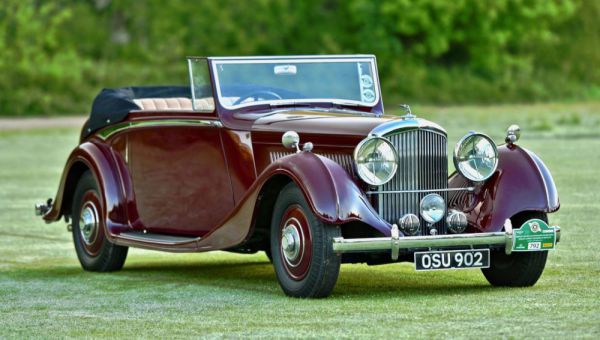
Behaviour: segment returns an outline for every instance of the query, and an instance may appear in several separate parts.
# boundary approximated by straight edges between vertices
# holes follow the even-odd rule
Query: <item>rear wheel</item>
[[[497,286],[519,287],[532,286],[538,281],[545,267],[548,251],[530,252],[514,252],[508,256],[503,250],[491,252],[490,257],[490,267],[482,270],[484,275],[490,284]],[[531,212],[518,215],[510,220],[515,228],[519,228],[522,224],[528,220],[536,218],[547,222],[547,216],[543,213],[535,213]]]
[[[286,294],[293,297],[307,297],[316,298],[329,296],[334,287],[339,273],[341,258],[333,252],[332,243],[333,238],[341,236],[339,227],[324,224],[313,214],[301,191],[294,183],[289,183],[280,193],[275,205],[272,220],[270,237],[272,260],[279,283]]]
[[[72,231],[75,248],[79,260],[83,268],[89,271],[106,272],[119,270],[123,267],[128,251],[128,247],[118,246],[109,242],[105,234],[105,227],[103,217],[103,206],[97,183],[93,175],[88,171],[82,175],[76,187],[73,198],[72,209]]]

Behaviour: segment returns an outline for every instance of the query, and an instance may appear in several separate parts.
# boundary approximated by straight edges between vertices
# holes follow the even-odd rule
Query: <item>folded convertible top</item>
[[[134,99],[151,98],[174,98],[178,97],[191,98],[190,86],[152,86],[140,87],[136,86],[134,87],[129,87],[113,89],[103,89],[96,97],[93,103],[89,119],[84,127],[83,133],[82,137],[86,137],[94,132],[99,130],[104,127],[124,120],[132,110],[140,110],[139,106],[135,104]]]

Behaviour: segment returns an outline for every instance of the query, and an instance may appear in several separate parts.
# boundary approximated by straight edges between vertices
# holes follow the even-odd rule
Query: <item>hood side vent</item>
[[[352,155],[348,154],[338,153],[318,153],[319,155],[330,159],[338,164],[344,168],[350,175],[350,176],[354,177],[354,166],[353,159]],[[292,152],[280,152],[276,151],[274,152],[270,152],[270,157],[271,163],[281,158],[295,154]]]

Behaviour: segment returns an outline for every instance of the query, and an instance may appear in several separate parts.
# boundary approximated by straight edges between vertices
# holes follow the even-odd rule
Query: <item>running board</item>
[[[118,245],[135,247],[155,250],[159,250],[173,252],[183,252],[198,251],[198,242],[203,238],[199,237],[194,237],[176,236],[154,233],[147,233],[136,231],[128,231],[114,236],[114,243]]]

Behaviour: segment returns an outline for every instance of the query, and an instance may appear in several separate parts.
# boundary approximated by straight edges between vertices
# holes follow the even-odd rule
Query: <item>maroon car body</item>
[[[206,63],[214,106],[206,110],[194,109],[198,98],[176,99],[131,97],[129,102],[137,105],[113,120],[110,114],[93,128],[93,115],[82,130],[80,143],[68,157],[55,199],[37,208],[47,222],[58,221],[62,217],[74,224],[74,239],[90,257],[99,246],[137,247],[174,252],[195,252],[225,250],[248,253],[281,250],[276,263],[298,260],[297,250],[312,262],[301,263],[300,267],[313,268],[315,260],[316,235],[312,215],[319,224],[337,228],[340,233],[326,243],[323,254],[332,254],[341,262],[365,262],[373,264],[412,260],[416,250],[456,249],[461,243],[407,246],[395,246],[398,239],[451,239],[459,235],[499,235],[506,232],[506,221],[525,214],[541,216],[559,209],[558,195],[549,171],[537,156],[515,144],[516,137],[497,148],[497,164],[491,176],[483,181],[469,180],[458,171],[447,177],[446,132],[437,125],[409,114],[402,117],[385,115],[380,95],[369,105],[359,105],[322,100],[292,102],[275,100],[271,105],[265,105],[269,98],[256,98],[242,107],[222,103],[219,93],[215,64],[228,58],[200,59]],[[401,203],[402,199],[410,190],[389,194],[399,200],[391,202],[379,186],[367,184],[358,173],[355,152],[361,142],[373,135],[390,136],[390,131],[427,131],[443,145],[434,161],[448,180],[439,188],[415,188],[438,192],[446,202],[444,218],[453,210],[462,212],[468,221],[465,229],[451,235],[445,219],[433,233],[431,225],[418,221],[419,230],[415,236],[397,228],[397,217],[408,211],[387,215],[382,211],[391,207],[418,207],[418,202]],[[282,190],[289,190],[290,183],[300,191],[310,211],[305,211],[300,203],[286,213],[311,226],[299,226],[280,240],[273,241],[274,215]],[[96,205],[91,209],[78,208],[77,187],[87,172],[96,184]],[[300,281],[289,269],[291,286],[278,276],[287,294],[294,296],[326,296],[334,287],[296,288]],[[282,145],[282,134],[294,130],[304,143],[305,151],[296,151]],[[419,176],[419,170],[403,167],[403,148],[394,143],[399,155],[397,177],[409,172]],[[372,58],[375,69],[373,90],[380,93],[373,56],[334,56],[340,60],[353,62],[353,58]],[[504,242],[463,244],[471,249],[483,245],[493,251],[506,248]],[[274,64],[298,62],[300,70],[305,60],[324,59],[328,57],[302,57],[300,61],[279,58]],[[119,269],[114,267],[87,267],[99,271]],[[88,219],[91,227],[86,238],[83,226]],[[426,190],[411,197],[422,201]],[[353,242],[371,245],[351,249]],[[252,62],[261,58],[231,58]],[[377,242],[389,242],[389,246],[376,246]],[[410,152],[423,149],[414,144]],[[309,235],[294,241],[304,231]],[[419,211],[410,211],[419,218]],[[425,178],[414,183],[426,183]]]

